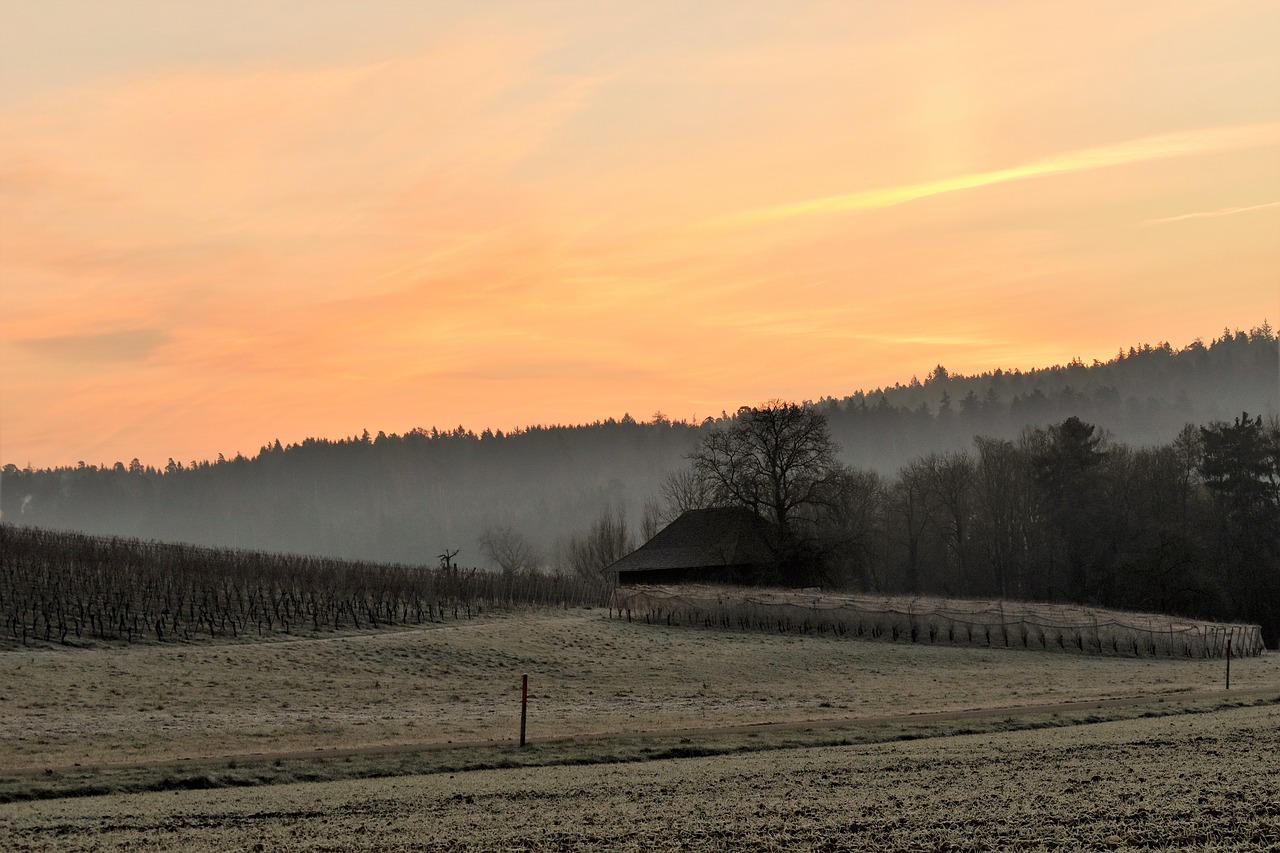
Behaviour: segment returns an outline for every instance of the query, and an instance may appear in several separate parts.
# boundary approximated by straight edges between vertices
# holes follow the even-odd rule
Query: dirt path
[[[936,723],[999,718],[1022,719],[1039,716],[1148,706],[1169,709],[1202,702],[1252,703],[1258,700],[1280,701],[1280,693],[1274,687],[1243,690],[1222,690],[1187,693],[1152,694],[1107,699],[1039,704],[1024,704],[973,709],[814,720],[792,720],[712,727],[623,731],[549,737],[528,737],[527,744],[539,745],[609,741],[631,742],[667,738],[702,738],[737,734],[844,729],[856,730],[885,726],[926,726]],[[515,746],[516,737],[500,739],[464,741],[405,742],[355,747],[322,747],[311,750],[238,753],[143,762],[94,763],[94,771],[194,768],[231,763],[247,765],[281,761],[406,754]],[[86,767],[78,764],[73,766],[29,768],[9,771],[10,776],[34,776],[40,774],[83,771]]]

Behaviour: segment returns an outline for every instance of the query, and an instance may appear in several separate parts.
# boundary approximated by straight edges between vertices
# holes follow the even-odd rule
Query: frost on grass
[[[982,850],[1267,850],[1280,843],[1280,714],[1273,706],[1230,709],[1196,716],[1138,719],[1078,728],[950,737],[874,746],[834,747],[632,764],[504,770],[226,791],[190,791],[0,806],[0,848],[19,850],[153,849],[180,846],[206,849],[375,850]]]

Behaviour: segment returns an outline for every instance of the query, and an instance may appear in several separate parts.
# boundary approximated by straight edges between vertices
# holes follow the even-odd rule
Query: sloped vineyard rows
[[[1222,658],[1228,653],[1228,642],[1234,656],[1257,656],[1264,648],[1259,625],[1227,624],[1077,606],[1008,601],[951,600],[922,597],[881,597],[687,586],[637,586],[619,588],[611,600],[611,614],[652,624],[681,625],[857,637],[890,641],[1007,647],[1140,657]]]
[[[465,618],[489,610],[520,606],[603,606],[609,593],[605,584],[567,575],[507,574],[470,569],[380,564],[98,537],[0,524],[0,646],[40,641],[66,643],[86,641],[162,642],[364,630]]]

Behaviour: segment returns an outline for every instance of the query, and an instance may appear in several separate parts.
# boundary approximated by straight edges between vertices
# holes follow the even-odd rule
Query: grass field
[[[603,609],[526,612],[406,630],[302,640],[12,651],[0,655],[0,799],[0,849],[90,849],[100,846],[301,849],[770,849],[869,849],[945,843],[982,833],[1015,846],[1036,839],[1077,845],[1151,847],[1143,826],[1175,828],[1182,844],[1211,849],[1217,836],[1241,849],[1276,836],[1280,742],[1280,664],[1272,654],[1233,662],[1231,694],[1223,692],[1224,662],[1120,658],[649,626],[608,619]],[[529,748],[518,750],[520,675],[530,675]],[[107,796],[16,801],[101,791]],[[1177,781],[1203,775],[1199,794]],[[979,805],[997,811],[966,818]]]

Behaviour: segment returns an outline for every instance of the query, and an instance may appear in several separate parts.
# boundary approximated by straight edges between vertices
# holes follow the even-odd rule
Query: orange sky
[[[125,2],[0,0],[0,462],[37,465],[206,459],[281,441],[461,424],[477,430],[635,415],[703,416],[768,398],[811,399],[923,376],[939,362],[955,373],[1110,358],[1120,346],[1166,340],[1176,345],[1280,316],[1280,5],[1273,2],[728,2]]]

